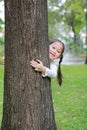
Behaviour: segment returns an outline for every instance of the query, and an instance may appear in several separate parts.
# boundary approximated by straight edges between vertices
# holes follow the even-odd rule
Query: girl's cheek
[[[59,56],[61,55],[57,54],[57,58],[61,57]]]

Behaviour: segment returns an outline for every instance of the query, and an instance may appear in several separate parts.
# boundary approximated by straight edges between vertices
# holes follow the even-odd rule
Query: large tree
[[[85,27],[85,22],[84,7],[85,0],[62,0],[64,1],[60,0],[61,1],[53,0],[49,0],[49,30],[51,35],[53,35],[56,33],[51,33],[57,30],[58,33],[57,34],[59,37],[60,35],[62,38],[63,35],[66,31],[67,31],[68,35],[66,36],[65,35],[65,40],[66,38],[67,37],[69,40],[67,41],[70,41],[70,35],[72,37],[73,39],[72,43],[76,45],[77,44],[78,46],[79,42],[79,38],[81,30]],[[63,32],[62,29],[63,27],[64,29],[63,28],[64,32],[63,34],[62,31]],[[59,24],[60,22],[61,23],[60,25],[62,26],[59,26]],[[60,34],[60,33],[62,34],[62,37]],[[71,35],[72,33],[73,35],[73,37]],[[59,31],[60,29],[61,31]],[[53,31],[50,31],[51,30]]]
[[[30,65],[30,60],[39,58],[45,65],[49,66],[48,46],[48,36],[47,15],[47,0],[5,0],[5,54],[5,64],[4,95],[3,112],[3,116],[1,130],[57,130],[54,117],[54,113],[52,99],[50,83],[50,79],[48,78],[42,78],[41,73],[38,73],[34,71]]]

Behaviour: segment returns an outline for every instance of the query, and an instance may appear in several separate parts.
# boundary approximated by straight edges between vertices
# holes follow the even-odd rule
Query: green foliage
[[[4,23],[2,19],[0,17],[0,31],[3,30],[3,26],[2,26]]]
[[[83,42],[82,40],[79,44],[79,42],[82,38],[81,37],[81,32],[84,32],[81,30],[85,29],[86,23],[85,15],[86,15],[84,11],[85,7],[86,9],[85,0],[72,0],[74,1],[70,0],[65,0],[65,2],[58,0],[60,1],[50,0],[49,0],[49,4],[50,2],[48,9],[48,15],[49,31],[49,38],[56,38],[54,37],[61,39],[67,43],[73,43],[73,46],[75,46],[71,48],[75,49],[73,50],[77,52],[76,50],[78,49],[79,52],[79,47],[81,47],[81,42],[82,44],[83,46]],[[78,35],[79,37],[80,40],[78,40]],[[66,40],[67,38],[67,42]],[[75,44],[77,45],[74,45]],[[77,48],[74,48],[75,47]]]
[[[60,4],[61,0],[48,0],[49,8],[50,6],[52,10],[54,7],[55,5],[55,8],[58,4],[59,2]]]
[[[4,38],[0,38],[0,46],[4,44]]]
[[[64,7],[65,9],[65,14],[63,15],[64,21],[64,22],[73,28],[74,28],[75,33],[77,33],[78,34],[85,25],[85,21],[84,23],[85,19],[84,21],[85,17],[84,8],[85,8],[84,3],[85,5],[84,1],[85,2],[84,0],[79,0],[81,1],[75,0],[74,1],[70,0],[71,1],[66,0]]]
[[[0,16],[0,31],[4,30],[3,29],[4,22],[1,18]],[[4,1],[5,0],[0,0],[0,2]]]
[[[0,25],[4,24],[3,20],[0,18]]]

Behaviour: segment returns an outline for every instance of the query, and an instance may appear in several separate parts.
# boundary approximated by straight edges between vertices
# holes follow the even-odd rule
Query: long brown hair
[[[63,53],[65,49],[64,43],[60,40],[58,39],[54,39],[50,41],[49,44],[54,44],[52,43],[58,42],[62,44],[63,45],[63,49],[60,57],[58,69],[57,74],[57,76],[58,83],[61,87],[62,83],[62,76],[63,78],[61,70],[61,64],[63,57]]]

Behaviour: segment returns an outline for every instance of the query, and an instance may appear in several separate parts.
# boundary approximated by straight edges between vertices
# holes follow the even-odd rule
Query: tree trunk
[[[47,1],[45,0],[5,0],[5,43],[5,69],[4,90],[4,95],[3,112],[3,116],[1,130],[57,130],[54,117],[54,113],[52,100],[51,89],[50,84],[51,86],[50,79],[48,78],[42,78],[41,73],[35,72],[30,65],[30,60],[34,59],[38,59],[42,61],[46,66],[49,66],[48,43],[48,36],[47,15]]]

